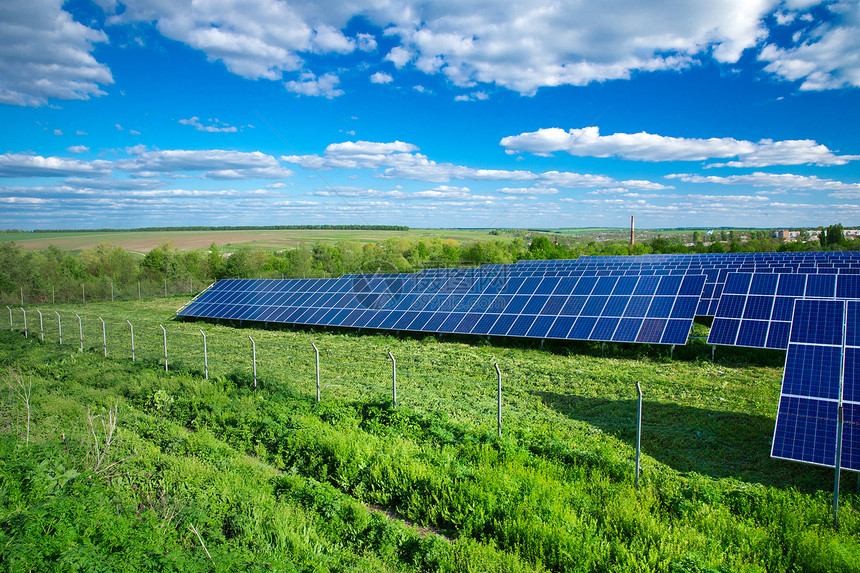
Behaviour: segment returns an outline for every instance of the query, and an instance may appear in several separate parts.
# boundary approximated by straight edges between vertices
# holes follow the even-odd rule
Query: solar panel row
[[[789,342],[771,453],[773,457],[832,467],[836,465],[837,437],[842,434],[842,453],[840,467],[860,471],[860,300],[799,299],[795,302]],[[840,428],[838,414],[839,407],[843,407],[844,422]]]
[[[684,344],[689,334],[704,280],[704,276],[622,277],[504,277],[474,273],[457,273],[441,281],[425,276],[360,276],[344,279],[313,279],[297,281],[222,280],[178,313],[183,316],[410,331],[586,340]]]

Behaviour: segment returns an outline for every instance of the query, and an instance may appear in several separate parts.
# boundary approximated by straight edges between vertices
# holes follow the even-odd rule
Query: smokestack
[[[631,215],[630,230],[630,247],[634,246],[634,216]]]

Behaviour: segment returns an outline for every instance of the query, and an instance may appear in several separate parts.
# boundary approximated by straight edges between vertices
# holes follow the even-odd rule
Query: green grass
[[[45,345],[6,331],[0,338],[7,349],[1,364],[34,379],[36,440],[46,448],[57,441],[49,429],[80,419],[87,403],[103,409],[120,399],[123,432],[148,454],[134,461],[171,488],[181,483],[189,495],[226,495],[221,506],[203,508],[205,536],[223,559],[238,545],[247,549],[230,562],[287,562],[312,570],[429,570],[677,571],[856,571],[860,562],[860,501],[846,478],[838,533],[829,524],[833,471],[768,458],[780,382],[782,354],[718,349],[716,363],[700,340],[675,351],[657,347],[580,344],[537,344],[442,337],[399,337],[326,331],[262,329],[172,320],[178,299],[56,307],[63,317],[63,347],[59,347],[54,307],[45,307]],[[636,381],[644,387],[642,489],[638,496],[632,485]],[[366,507],[377,507],[456,541],[437,546],[406,525],[382,519]],[[195,564],[200,552],[186,528],[165,542]],[[503,373],[503,438],[496,438],[496,362]],[[388,350],[398,359],[398,410],[390,408],[391,371]],[[10,393],[6,429],[20,433],[21,409]],[[312,341],[320,348],[322,403],[315,406],[316,384]],[[201,328],[207,334],[210,380],[204,381]],[[254,391],[249,334],[256,340],[258,387]],[[278,510],[300,516],[279,528],[271,526]],[[164,373],[161,323],[168,329],[168,373]],[[6,513],[0,515],[0,532],[16,514],[0,494]],[[132,364],[127,319],[134,323],[136,363]],[[100,316],[107,322],[108,358],[103,358]],[[79,352],[76,313],[83,317],[84,353]],[[128,499],[128,491],[118,487],[96,494]],[[321,556],[339,546],[339,557],[327,565]],[[30,336],[38,335],[29,309]],[[21,311],[15,310],[15,327],[21,329]]]

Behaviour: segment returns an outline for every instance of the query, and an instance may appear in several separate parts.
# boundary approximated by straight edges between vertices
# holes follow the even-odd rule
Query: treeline
[[[103,300],[134,298],[179,292],[194,292],[213,281],[228,278],[287,278],[336,277],[344,274],[414,272],[427,268],[449,268],[472,267],[484,264],[509,264],[525,259],[570,259],[585,255],[621,255],[659,253],[761,252],[836,249],[860,250],[860,239],[847,240],[840,224],[822,230],[817,240],[808,242],[780,242],[767,231],[736,232],[732,231],[704,235],[696,230],[692,235],[674,234],[668,237],[658,236],[641,243],[583,241],[558,235],[520,235],[511,240],[492,240],[461,243],[454,239],[394,237],[374,244],[343,240],[335,243],[304,244],[295,249],[275,252],[258,248],[236,248],[228,251],[212,242],[208,250],[181,251],[166,241],[142,257],[108,242],[76,253],[62,250],[54,246],[39,250],[25,250],[13,242],[0,243],[0,297],[7,303],[79,300],[84,297]]]
[[[237,231],[260,230],[372,230],[395,231],[409,231],[409,226],[383,225],[274,225],[272,226],[190,226],[168,227],[145,227],[126,229],[103,228],[99,229],[37,229],[31,232],[36,233],[81,233],[104,232],[152,232],[181,231]],[[15,230],[15,232],[27,232]],[[5,232],[12,232],[12,229]]]

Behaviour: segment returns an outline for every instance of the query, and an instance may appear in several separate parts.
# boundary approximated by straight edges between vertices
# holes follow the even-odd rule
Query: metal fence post
[[[24,330],[25,338],[28,338],[28,334],[27,321],[26,312],[24,308],[20,307],[22,311],[23,315]]]
[[[106,334],[106,330],[105,323],[102,317],[98,317],[102,324],[103,330],[103,339],[104,357],[107,357]]]
[[[10,327],[10,331],[13,331],[13,319],[12,312],[11,308],[7,305],[6,307],[9,312]]]
[[[60,315],[56,310],[55,313],[57,315],[58,321],[59,344],[60,345],[62,345],[62,334],[61,319]]]
[[[320,389],[320,374],[319,355],[319,351],[315,343],[311,343],[315,351],[316,359],[316,400],[318,404],[321,400]]]
[[[79,324],[80,346],[80,351],[83,352],[83,341],[82,322],[81,317],[77,314],[74,315],[78,318]]]
[[[251,341],[252,347],[252,356],[253,368],[254,386],[255,391],[257,387],[257,379],[256,356],[256,352],[255,343],[252,337],[248,335],[249,340]]]
[[[397,389],[396,366],[396,361],[391,351],[387,351],[392,362],[392,390],[393,408],[396,409],[397,407]]]
[[[166,372],[168,372],[168,365],[167,344],[167,340],[166,331],[163,325],[159,324],[163,332],[164,348],[165,373]]]
[[[640,383],[637,380],[636,386],[638,397],[637,424],[635,456],[635,467],[634,486],[637,491],[639,490],[640,464],[641,429],[642,421],[642,412],[643,396]]]
[[[497,433],[500,438],[502,434],[502,384],[501,373],[497,363],[493,363],[497,373],[498,390],[497,421]]]
[[[200,328],[199,330],[203,338],[204,362],[204,367],[205,379],[208,380],[208,362],[207,343],[206,334]]]
[[[132,361],[135,362],[135,355],[134,340],[134,336],[133,325],[132,324],[128,319],[127,322],[130,326],[131,338]]]
[[[40,320],[40,338],[43,343],[44,341],[44,334],[43,319],[41,311],[37,309],[37,313],[39,314]]]

